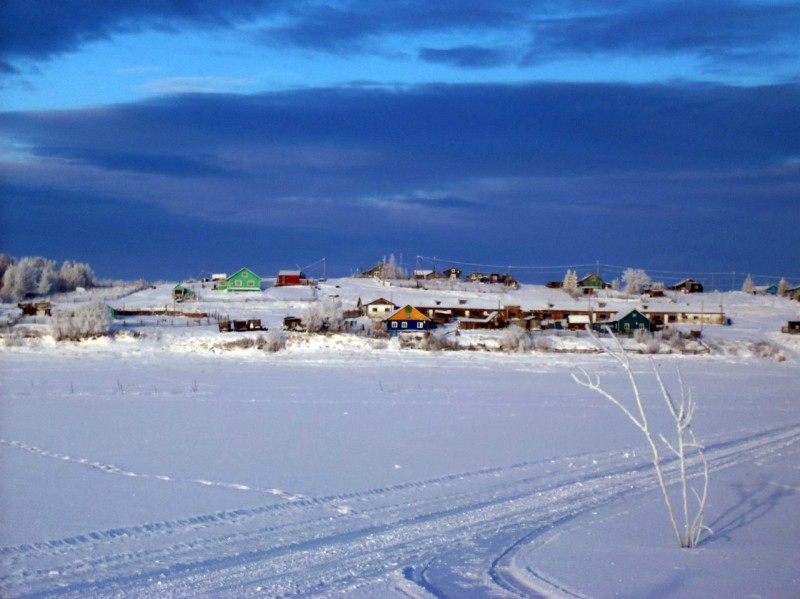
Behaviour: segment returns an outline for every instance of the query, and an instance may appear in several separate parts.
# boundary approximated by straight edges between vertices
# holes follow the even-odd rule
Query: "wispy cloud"
[[[245,87],[252,87],[258,83],[256,79],[243,78],[209,77],[169,77],[150,80],[138,87],[142,91],[157,94],[215,93],[221,93]]]

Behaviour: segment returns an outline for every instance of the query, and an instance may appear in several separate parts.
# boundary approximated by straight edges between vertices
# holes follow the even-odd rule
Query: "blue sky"
[[[394,252],[413,268],[417,255],[471,263],[537,266],[603,263],[661,270],[665,279],[686,274],[731,271],[800,277],[800,44],[800,3],[757,1],[688,2],[576,0],[571,2],[391,1],[187,1],[8,0],[0,5],[0,252],[88,261],[102,277],[178,278],[248,266],[265,275],[328,257],[329,274],[349,275]],[[563,273],[519,269],[521,279],[561,278]]]

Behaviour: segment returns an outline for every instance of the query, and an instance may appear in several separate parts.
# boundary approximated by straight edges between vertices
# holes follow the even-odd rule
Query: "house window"
[[[406,329],[408,326],[408,322],[404,321],[401,324],[401,328]]]
[[[624,323],[624,327],[625,331],[630,331],[630,323]]]
[[[391,328],[392,328],[396,329],[398,325],[397,321],[392,321],[391,324]]]
[[[242,285],[242,281],[240,280],[236,280],[235,282],[235,286],[237,287],[241,287]]]
[[[424,327],[424,322],[421,321],[417,323],[417,328],[419,329],[423,329]]]
[[[255,285],[255,281],[251,280],[249,280],[248,283],[248,287],[254,287]]]
[[[248,273],[247,272],[243,272],[242,275],[243,279],[244,278],[248,277]]]

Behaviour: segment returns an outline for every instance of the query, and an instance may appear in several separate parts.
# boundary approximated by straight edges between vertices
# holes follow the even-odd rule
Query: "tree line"
[[[32,297],[45,296],[59,292],[73,291],[80,287],[87,288],[92,287],[95,283],[93,270],[88,264],[70,261],[65,261],[59,269],[57,262],[41,257],[24,257],[19,260],[6,254],[0,254],[0,296],[17,301]]]

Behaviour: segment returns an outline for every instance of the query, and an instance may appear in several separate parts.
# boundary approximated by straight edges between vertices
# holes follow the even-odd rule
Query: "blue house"
[[[385,328],[391,335],[395,335],[401,332],[423,332],[431,329],[431,319],[425,315],[416,308],[410,305],[406,306],[396,311],[384,320]]]

